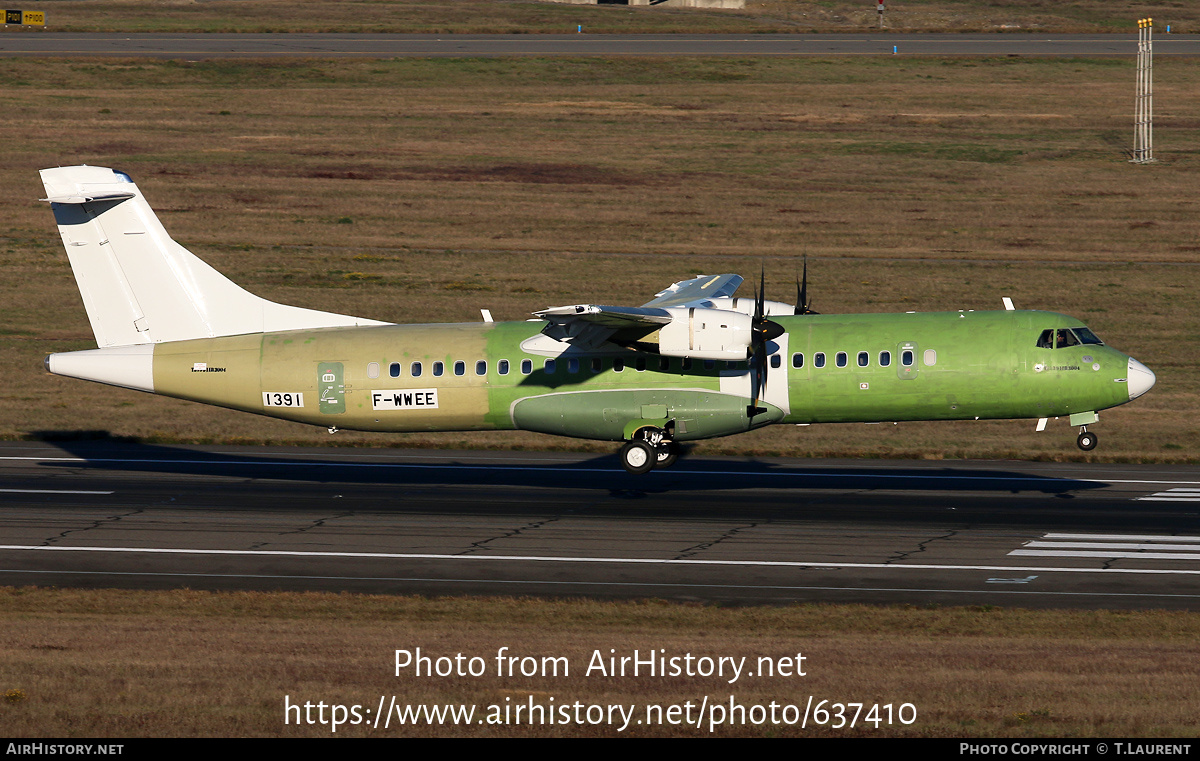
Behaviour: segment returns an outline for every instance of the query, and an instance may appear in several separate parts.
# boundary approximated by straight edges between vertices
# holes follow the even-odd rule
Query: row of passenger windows
[[[567,372],[572,374],[580,372],[586,365],[594,373],[600,373],[609,367],[615,372],[623,372],[627,367],[638,372],[647,371],[648,361],[647,357],[636,357],[630,362],[622,358],[605,359],[596,357],[585,362],[579,358],[570,358],[562,362]],[[695,366],[694,360],[687,358],[658,357],[654,362],[659,371],[666,372],[674,370],[684,372],[692,370]],[[419,360],[407,364],[408,377],[421,377],[426,371],[425,364]],[[444,361],[434,361],[429,364],[429,373],[435,377],[445,376],[447,369]],[[513,367],[509,360],[501,359],[496,362],[497,375],[506,376],[512,372]],[[459,360],[449,363],[454,376],[467,375],[467,362]],[[388,364],[388,375],[393,378],[401,377],[406,369],[402,363],[395,362]],[[547,359],[541,362],[541,369],[547,374],[557,373],[559,360]],[[520,375],[530,375],[534,370],[534,360],[524,359],[519,362]],[[488,361],[476,360],[473,367],[475,376],[485,376],[488,372]],[[372,379],[380,377],[381,365],[373,361],[367,365],[367,376]],[[748,362],[723,362],[726,369],[747,369]],[[700,364],[706,370],[716,370],[717,360],[702,360]],[[775,367],[779,366],[776,356]]]
[[[861,368],[871,367],[871,356],[869,351],[859,351],[855,359],[856,365]],[[914,350],[906,349],[900,353],[900,363],[906,367],[912,367],[915,361]],[[892,352],[884,350],[877,354],[877,363],[879,367],[889,367],[892,363]],[[812,366],[818,368],[824,368],[827,363],[827,355],[823,351],[812,354]],[[843,368],[849,365],[849,355],[845,352],[835,352],[833,360],[836,367]],[[923,355],[923,361],[926,366],[934,366],[937,361],[937,354],[935,349],[926,349]],[[792,368],[802,368],[805,364],[805,354],[795,352],[792,356]],[[776,357],[772,356],[772,367],[780,367]]]
[[[569,358],[563,362],[568,373],[575,374],[587,365],[593,373],[600,373],[609,365],[614,372],[622,372],[628,367],[638,372],[644,372],[647,368],[648,358],[639,356],[628,362],[622,358],[592,358],[586,363],[579,358]],[[686,372],[695,368],[694,360],[687,358],[658,357],[654,362],[660,372],[678,371]],[[408,377],[421,377],[425,372],[425,364],[419,360],[408,364]],[[433,378],[446,375],[447,362],[432,361],[429,370]],[[459,360],[449,363],[454,376],[467,375],[467,362]],[[496,364],[497,375],[508,376],[513,368],[508,359],[500,359]],[[877,363],[879,367],[890,367],[893,354],[887,350],[878,352]],[[835,352],[833,364],[840,369],[849,365],[849,355],[845,352]],[[858,367],[865,368],[871,366],[870,352],[859,351],[855,360]],[[388,364],[388,375],[393,378],[401,377],[405,368],[402,363],[395,362]],[[827,355],[823,351],[812,354],[812,367],[823,368],[827,363]],[[903,366],[910,367],[915,363],[914,352],[906,349],[901,352],[900,361]],[[534,361],[524,358],[519,364],[520,375],[531,375],[534,369]],[[486,376],[488,372],[488,361],[475,360],[473,369],[476,376]],[[558,360],[547,359],[542,362],[542,370],[547,374],[557,373]],[[926,349],[922,358],[926,366],[934,366],[937,360],[936,350]],[[372,362],[367,366],[367,376],[372,379],[380,377],[380,363]],[[793,353],[792,368],[803,368],[806,362],[804,353]],[[747,370],[748,362],[742,361],[722,363],[725,369]],[[716,370],[718,362],[714,360],[702,360],[700,364],[704,370]],[[780,354],[770,356],[770,367],[779,368],[783,362]]]

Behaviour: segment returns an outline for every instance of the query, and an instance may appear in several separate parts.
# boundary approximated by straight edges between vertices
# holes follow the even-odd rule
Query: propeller
[[[753,375],[751,404],[747,407],[747,415],[751,418],[768,410],[758,406],[758,401],[765,388],[769,363],[766,344],[784,333],[784,327],[766,318],[765,313],[765,267],[763,267],[760,276],[760,283],[755,295],[755,305],[752,323],[751,351],[749,358]]]
[[[803,280],[797,280],[797,299],[794,314],[800,315],[819,314],[810,308],[810,305],[807,299],[807,256],[805,256],[803,267]]]

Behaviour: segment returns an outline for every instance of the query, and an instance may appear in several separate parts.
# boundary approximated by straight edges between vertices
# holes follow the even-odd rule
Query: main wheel
[[[1086,431],[1081,432],[1077,440],[1077,444],[1080,449],[1084,451],[1091,451],[1096,447],[1098,440],[1096,434]]]
[[[633,440],[626,443],[620,450],[620,457],[622,465],[629,473],[639,475],[648,472],[655,466],[657,457],[654,449],[646,442],[639,440]]]
[[[675,463],[680,455],[680,445],[673,441],[659,446],[656,451],[657,458],[655,465],[656,468],[664,468],[669,467]]]

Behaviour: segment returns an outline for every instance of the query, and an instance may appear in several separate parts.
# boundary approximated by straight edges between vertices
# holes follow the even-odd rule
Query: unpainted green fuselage
[[[601,440],[628,440],[639,427],[667,427],[680,442],[726,435],[769,424],[1055,417],[1093,412],[1127,402],[1127,355],[1098,343],[1047,350],[1036,345],[1042,331],[1083,325],[1079,320],[1047,311],[981,312],[788,316],[771,318],[787,331],[773,344],[766,390],[753,417],[748,409],[752,383],[749,364],[669,358],[623,350],[601,353],[565,353],[557,357],[526,351],[545,325],[542,321],[337,328],[246,335],[162,343],[153,347],[153,392],[330,428],[378,431],[525,430]]]

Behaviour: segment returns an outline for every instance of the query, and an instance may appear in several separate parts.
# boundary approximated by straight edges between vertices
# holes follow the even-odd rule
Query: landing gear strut
[[[1098,438],[1095,433],[1088,432],[1086,426],[1081,426],[1081,431],[1077,439],[1077,444],[1080,449],[1084,451],[1090,451],[1094,449],[1098,442]]]

